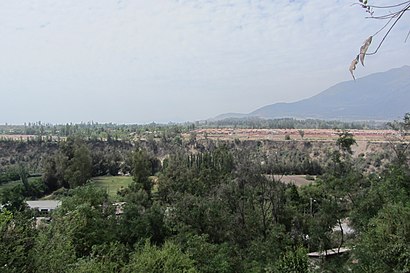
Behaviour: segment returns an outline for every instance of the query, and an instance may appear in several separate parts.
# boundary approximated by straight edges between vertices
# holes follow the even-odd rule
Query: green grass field
[[[132,183],[132,176],[101,176],[99,177],[95,177],[91,179],[91,183],[97,187],[102,188],[107,191],[108,195],[115,200],[120,198],[117,194],[118,190],[125,188]],[[14,187],[14,186],[23,183],[19,180],[6,183],[0,185],[0,194],[5,190]],[[41,198],[44,199],[54,199],[56,196],[51,195]],[[32,177],[34,178],[29,178],[29,181],[36,179],[36,177]],[[155,191],[155,184],[154,189]]]
[[[0,195],[4,190],[9,189],[19,184],[21,184],[22,186],[22,184],[21,180],[17,180],[9,182],[1,184],[0,185]],[[29,176],[28,181],[31,182],[34,180],[40,178],[38,177],[30,177]]]
[[[132,181],[132,177],[130,176],[99,176],[101,177],[96,177],[92,178],[92,182],[91,183],[98,187],[106,189],[107,192],[109,196],[115,199],[116,199],[117,195],[117,191],[121,189],[122,188],[126,188]]]

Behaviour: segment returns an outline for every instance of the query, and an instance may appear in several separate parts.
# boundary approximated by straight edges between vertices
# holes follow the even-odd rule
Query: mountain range
[[[328,119],[349,120],[377,120],[384,121],[388,120],[401,119],[406,112],[410,112],[410,66],[405,66],[384,72],[375,73],[359,79],[339,83],[310,98],[291,103],[278,103],[267,105],[247,114],[233,113],[223,114],[213,118],[219,120],[227,118],[236,118],[257,117],[269,119],[282,118],[288,117],[299,119],[309,119],[307,118],[330,120]]]

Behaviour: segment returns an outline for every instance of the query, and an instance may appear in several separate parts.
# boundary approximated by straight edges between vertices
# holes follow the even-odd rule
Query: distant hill
[[[210,118],[209,120],[219,120],[235,118],[241,119],[243,118],[247,118],[251,116],[249,114],[237,113],[226,113],[224,114],[219,115],[214,118]]]
[[[410,66],[403,66],[403,67],[390,70],[386,72],[372,74],[354,81],[353,80],[340,83],[333,86],[313,97],[292,103],[277,103],[265,106],[254,111],[248,114],[226,114],[218,116],[214,119],[220,119],[232,117],[258,117],[271,119],[288,117],[302,119],[312,118],[317,119],[361,120],[388,120],[401,119],[406,112],[410,112]]]

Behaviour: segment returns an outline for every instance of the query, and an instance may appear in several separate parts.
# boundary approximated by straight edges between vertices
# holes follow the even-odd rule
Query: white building
[[[37,200],[33,201],[26,201],[26,202],[30,209],[34,209],[38,210],[41,214],[48,214],[55,209],[61,205],[61,201],[59,200]]]

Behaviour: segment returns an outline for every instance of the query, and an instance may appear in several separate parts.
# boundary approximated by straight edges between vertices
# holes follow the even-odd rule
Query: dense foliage
[[[352,272],[408,272],[410,268],[410,170],[408,150],[401,150],[400,160],[392,161],[389,167],[376,173],[364,172],[358,163],[362,159],[351,157],[351,147],[356,142],[350,133],[343,131],[328,153],[329,160],[318,165],[320,176],[311,184],[300,187],[284,183],[268,174],[284,174],[273,167],[289,154],[289,173],[301,162],[307,162],[303,173],[312,168],[309,153],[289,151],[270,156],[258,143],[247,145],[241,142],[209,142],[205,145],[190,139],[187,143],[177,134],[164,136],[161,142],[139,141],[123,149],[120,145],[110,146],[81,138],[70,138],[60,143],[51,155],[43,160],[43,176],[32,181],[28,179],[28,170],[22,165],[16,170],[22,183],[2,193],[0,220],[0,272]],[[91,176],[120,172],[132,174],[133,180],[130,186],[117,192],[122,203],[112,200],[105,190],[87,182]],[[52,214],[51,222],[41,222],[23,201],[35,198],[47,193],[52,193],[62,199],[62,205]],[[315,263],[309,262],[307,252],[349,247],[351,251],[331,259],[323,258]],[[346,221],[354,232],[348,232],[343,225]],[[94,148],[99,146],[106,152]]]

